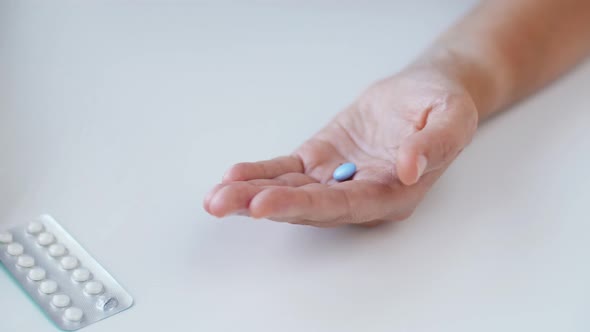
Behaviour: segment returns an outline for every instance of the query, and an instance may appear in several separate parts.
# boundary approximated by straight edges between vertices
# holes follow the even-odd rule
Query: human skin
[[[204,210],[217,217],[237,214],[285,222],[323,227],[331,227],[347,224],[375,225],[381,222],[403,220],[411,214],[430,188],[462,150],[468,145],[480,122],[534,92],[583,60],[590,52],[590,0],[490,0],[484,1],[442,35],[417,59],[399,73],[375,83],[365,91],[347,108],[336,115],[333,120],[291,154],[264,161],[240,163],[233,166],[226,172],[221,183],[214,187],[204,200]],[[351,181],[335,182],[332,178],[332,171],[343,162],[354,162],[359,170]]]

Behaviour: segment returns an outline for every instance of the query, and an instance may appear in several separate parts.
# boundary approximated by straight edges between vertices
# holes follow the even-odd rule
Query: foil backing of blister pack
[[[28,224],[12,226],[7,229],[0,229],[0,261],[13,278],[28,294],[57,327],[64,330],[71,331],[79,329],[116,314],[132,306],[133,300],[129,293],[50,215],[42,215],[35,221]]]

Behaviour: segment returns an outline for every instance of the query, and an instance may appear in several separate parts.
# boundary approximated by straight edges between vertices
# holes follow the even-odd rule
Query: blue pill
[[[353,177],[353,176],[356,172],[356,165],[353,163],[347,162],[349,163],[346,163],[342,164],[334,170],[333,175],[333,179],[337,181],[344,181],[349,179]]]

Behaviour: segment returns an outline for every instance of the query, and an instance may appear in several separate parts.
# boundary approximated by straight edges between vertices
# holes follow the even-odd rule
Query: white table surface
[[[474,1],[336,1],[166,2],[162,1],[42,2],[0,0],[0,224],[28,221],[41,212],[51,213],[132,293],[136,302],[132,309],[88,327],[83,331],[466,331],[590,331],[590,220],[588,216],[590,176],[590,64],[586,64],[540,94],[483,125],[473,143],[438,182],[409,222],[370,229],[319,229],[237,217],[218,220],[206,214],[200,205],[206,192],[233,162],[263,159],[290,152],[356,96],[367,84],[402,67],[446,26],[470,7]],[[0,331],[52,331],[56,330],[5,273],[0,273]]]

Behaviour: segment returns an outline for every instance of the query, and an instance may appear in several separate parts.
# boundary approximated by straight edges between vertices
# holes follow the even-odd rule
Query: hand
[[[433,69],[411,69],[374,84],[347,109],[339,113],[329,124],[290,155],[253,163],[239,163],[230,168],[219,185],[212,189],[205,199],[204,207],[210,214],[220,217],[230,214],[239,214],[298,224],[329,227],[345,224],[374,224],[383,221],[406,219],[410,215],[432,185],[472,138],[478,124],[478,114],[472,98],[460,84]],[[355,162],[358,170],[352,180],[339,183],[331,179],[334,169],[344,162]]]

